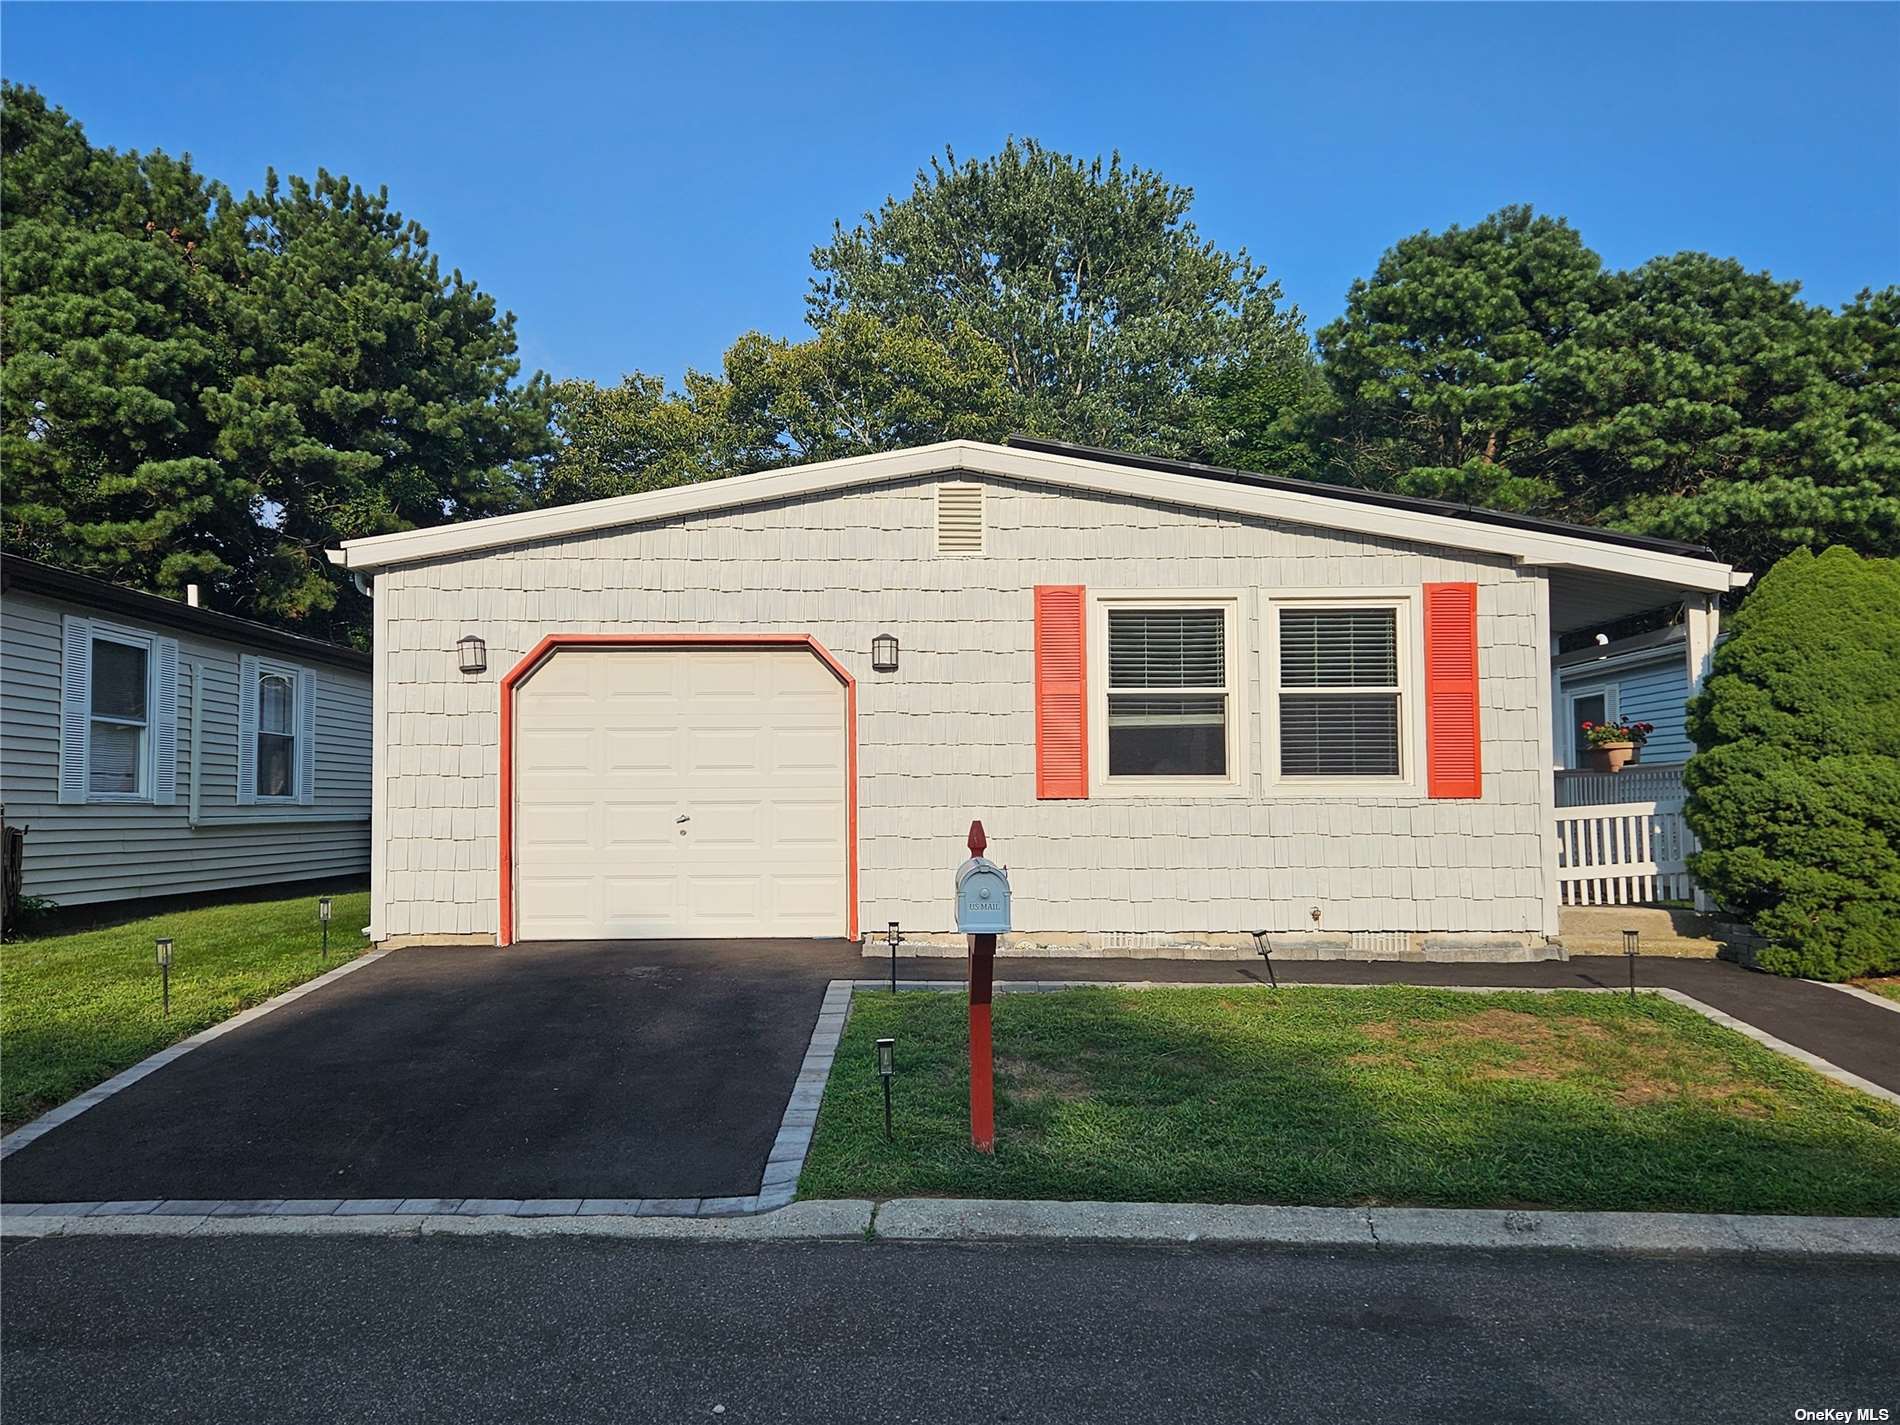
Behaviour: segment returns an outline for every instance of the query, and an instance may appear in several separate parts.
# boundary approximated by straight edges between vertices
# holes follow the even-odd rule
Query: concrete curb
[[[0,1139],[0,1159],[4,1159],[40,1137],[193,1050],[246,1025],[386,956],[388,949],[369,950],[335,968],[157,1052],[63,1104],[56,1107]]]
[[[1808,980],[1807,983],[1818,985],[1847,994],[1881,1009],[1900,1014],[1900,1002],[1849,984]]]
[[[78,1214],[62,1210],[91,1204],[62,1204],[0,1219],[0,1234],[11,1237],[138,1236],[576,1237],[716,1243],[780,1242],[977,1243],[1048,1242],[1319,1249],[1532,1251],[1665,1256],[1768,1256],[1900,1262],[1900,1219],[1629,1213],[930,1199],[866,1200],[803,1201],[757,1215],[710,1218],[608,1214],[552,1216],[393,1212],[342,1215]]]

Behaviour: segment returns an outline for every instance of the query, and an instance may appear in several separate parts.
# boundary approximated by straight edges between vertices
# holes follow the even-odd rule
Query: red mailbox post
[[[996,934],[972,934],[968,936],[968,963],[970,1042],[970,1109],[972,1142],[982,1152],[994,1152],[994,1107],[992,1025],[993,964],[997,941]],[[972,822],[967,844],[972,858],[980,858],[988,843],[980,820]]]

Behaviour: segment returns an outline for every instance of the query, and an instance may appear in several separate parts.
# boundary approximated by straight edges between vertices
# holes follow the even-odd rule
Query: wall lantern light
[[[468,634],[458,640],[457,648],[460,671],[465,674],[477,674],[485,672],[487,666],[486,647],[484,641],[476,635]]]
[[[897,670],[899,665],[899,645],[896,637],[889,634],[880,634],[873,639],[872,648],[872,666],[874,671],[883,672],[892,672]]]

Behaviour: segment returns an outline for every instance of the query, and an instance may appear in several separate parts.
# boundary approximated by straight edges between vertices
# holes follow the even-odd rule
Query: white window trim
[[[1264,789],[1268,796],[1348,798],[1425,796],[1422,596],[1418,587],[1398,587],[1268,589],[1262,593],[1263,624],[1262,657]],[[1298,607],[1394,608],[1397,612],[1400,776],[1333,778],[1283,776],[1280,770],[1280,611]]]
[[[1602,696],[1605,704],[1604,721],[1614,723],[1620,718],[1620,685],[1614,681],[1590,687],[1566,691],[1564,704],[1567,720],[1567,734],[1568,746],[1564,770],[1585,770],[1582,759],[1586,744],[1580,731],[1580,721],[1575,705],[1581,699]]]
[[[1233,589],[1089,590],[1087,637],[1090,796],[1159,799],[1246,796],[1250,787],[1250,746],[1246,667],[1242,654],[1242,616],[1247,604],[1242,593]],[[1109,690],[1108,659],[1108,613],[1111,608],[1223,607],[1228,709],[1225,777],[1109,777],[1108,770],[1107,706]]]
[[[151,805],[155,803],[157,776],[156,766],[159,701],[157,636],[93,619],[87,644],[88,688],[85,785],[87,804]],[[90,692],[97,669],[92,646],[101,640],[141,649],[145,653],[146,681],[146,716],[139,764],[139,789],[133,793],[93,791],[91,784],[92,739],[91,728],[95,722],[102,721],[131,725],[128,721],[95,717],[91,709]]]
[[[254,741],[263,734],[261,684],[265,677],[281,677],[289,683],[291,692],[290,723],[291,754],[289,793],[284,795],[267,795],[258,790],[257,783],[262,767],[254,746],[251,770],[253,804],[261,806],[301,805],[301,795],[303,720],[303,669],[298,665],[258,656],[255,663],[255,674],[260,686],[257,695],[257,726],[250,731]]]

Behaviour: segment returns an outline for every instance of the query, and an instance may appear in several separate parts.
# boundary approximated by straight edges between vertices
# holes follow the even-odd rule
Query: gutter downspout
[[[190,673],[191,694],[189,735],[190,765],[188,803],[188,826],[195,831],[199,827],[201,816],[201,776],[202,758],[201,723],[203,662],[199,660],[185,660]]]

